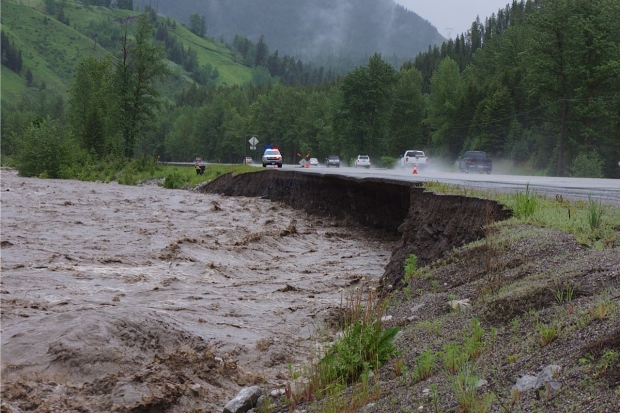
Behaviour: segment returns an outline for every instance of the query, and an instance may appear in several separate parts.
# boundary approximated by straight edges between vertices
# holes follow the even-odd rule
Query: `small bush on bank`
[[[575,159],[571,168],[571,176],[576,177],[599,178],[604,178],[603,167],[603,161],[597,153],[591,152],[592,153],[582,152]]]
[[[180,189],[182,186],[182,180],[181,175],[175,172],[171,172],[173,173],[168,174],[165,179],[163,183],[163,187],[169,189]]]
[[[59,122],[48,118],[33,124],[27,129],[19,140],[17,153],[14,159],[16,168],[21,176],[30,177],[36,176],[46,178],[72,178],[80,168],[80,164],[86,157],[86,153],[80,149],[79,144],[64,129]]]
[[[417,256],[413,254],[410,254],[408,258],[405,261],[405,279],[408,279],[414,276],[417,270]]]
[[[379,167],[384,168],[390,169],[396,166],[397,163],[397,159],[392,157],[386,156],[382,156],[379,161]]]

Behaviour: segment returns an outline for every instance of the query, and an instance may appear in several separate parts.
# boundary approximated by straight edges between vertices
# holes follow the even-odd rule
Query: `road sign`
[[[252,136],[249,140],[250,145],[254,146],[255,147],[258,142],[259,142],[257,138],[254,136]]]
[[[256,150],[256,146],[250,146],[250,150]]]

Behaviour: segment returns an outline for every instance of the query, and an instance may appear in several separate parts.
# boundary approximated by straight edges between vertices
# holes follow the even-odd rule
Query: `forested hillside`
[[[184,22],[188,21],[190,14],[199,14],[205,18],[208,36],[221,37],[231,42],[235,35],[242,35],[256,42],[262,36],[271,49],[309,61],[316,61],[329,68],[339,64],[340,59],[347,58],[361,63],[374,53],[380,53],[387,58],[394,56],[407,59],[426,49],[430,45],[440,44],[444,39],[428,21],[390,0],[313,0],[301,1],[278,0],[158,0],[158,11]]]
[[[620,177],[620,44],[620,2],[612,0],[576,1],[529,0],[525,2],[514,1],[482,22],[476,19],[467,33],[417,56],[415,60],[402,67],[418,69],[423,77],[423,90],[431,96],[428,107],[429,144],[437,152],[454,157],[464,149],[484,149],[500,157],[518,162],[528,162],[533,168],[554,175],[599,176]]]
[[[435,163],[444,162],[449,168],[465,150],[487,150],[497,165],[507,165],[505,172],[555,175],[620,178],[620,12],[618,0],[517,0],[483,21],[475,21],[468,32],[439,46],[432,46],[397,68],[382,54],[372,54],[364,64],[338,76],[320,66],[306,64],[292,56],[280,56],[264,38],[256,42],[237,34],[228,50],[235,62],[243,63],[253,78],[243,86],[209,87],[209,76],[214,76],[214,68],[195,64],[187,45],[182,49],[171,47],[170,33],[200,34],[195,42],[201,42],[205,21],[194,12],[188,29],[150,11],[127,25],[132,37],[117,43],[127,59],[96,57],[76,61],[76,75],[66,102],[41,99],[35,104],[6,104],[3,95],[2,116],[2,157],[28,158],[18,142],[29,140],[39,149],[55,131],[63,131],[57,140],[79,150],[89,152],[95,161],[111,157],[155,156],[165,160],[192,160],[196,155],[213,162],[240,163],[247,154],[259,158],[264,145],[278,145],[287,163],[297,162],[299,152],[321,159],[335,152],[347,163],[359,153],[369,154],[376,164],[390,165],[405,149],[424,149]],[[207,79],[207,84],[175,87],[174,102],[155,99],[176,77],[167,58],[185,67],[194,79]],[[9,30],[6,42],[20,48],[22,39]],[[139,71],[145,68],[161,68],[145,82]],[[254,153],[246,140],[255,135],[260,142]],[[3,59],[3,87],[7,70]],[[170,53],[181,52],[173,60]]]
[[[11,55],[3,54],[3,69],[8,68],[13,73],[2,71],[3,98],[20,96],[30,88],[46,88],[64,94],[75,78],[78,61],[89,56],[99,59],[106,57],[118,57],[121,50],[121,38],[124,31],[134,23],[139,13],[128,9],[90,6],[83,2],[46,0],[31,0],[27,2],[15,0],[3,0],[2,9],[3,50],[7,51],[4,45],[10,43],[17,54],[21,52],[22,63],[19,70],[11,66]],[[173,20],[162,18],[158,21],[153,17],[159,45],[164,48],[173,76],[168,79],[164,91],[173,96],[176,89],[186,87],[193,83],[220,85],[232,85],[246,83],[251,79],[252,69],[235,62],[235,53],[221,43],[194,35],[187,28]]]

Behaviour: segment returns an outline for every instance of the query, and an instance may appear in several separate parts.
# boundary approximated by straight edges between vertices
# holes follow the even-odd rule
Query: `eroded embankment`
[[[345,220],[352,220],[360,224],[382,230],[401,234],[401,238],[396,244],[380,285],[398,288],[404,274],[404,261],[411,254],[416,254],[420,266],[430,263],[451,249],[484,237],[484,225],[510,217],[511,212],[495,201],[452,195],[439,195],[428,192],[412,183],[374,178],[359,179],[333,175],[323,176],[293,171],[266,170],[259,172],[236,175],[227,174],[198,188],[200,192],[235,196],[262,197],[275,201],[279,201],[312,214],[322,214]]]

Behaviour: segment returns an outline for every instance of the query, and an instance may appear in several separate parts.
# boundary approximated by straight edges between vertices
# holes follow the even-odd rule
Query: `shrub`
[[[182,179],[181,175],[175,172],[172,173],[167,175],[163,183],[164,188],[171,189],[180,189],[182,186]]]
[[[433,372],[435,362],[437,357],[435,353],[431,350],[426,350],[416,358],[416,366],[414,372],[414,379],[419,380],[423,380],[431,376]]]
[[[604,178],[603,169],[603,161],[596,152],[590,152],[592,153],[581,152],[574,160],[571,166],[571,176],[575,177]]]
[[[413,254],[411,254],[405,261],[405,279],[407,280],[411,278],[416,273],[417,269],[417,256]]]
[[[379,161],[379,167],[385,168],[389,169],[394,167],[397,163],[397,159],[392,157],[386,156],[382,156]]]
[[[440,353],[440,358],[443,365],[447,372],[451,374],[456,374],[461,368],[469,357],[463,352],[463,348],[456,342],[452,342],[443,346],[443,352]]]
[[[58,121],[47,118],[37,123],[33,123],[24,133],[19,141],[18,147],[15,159],[15,165],[20,175],[28,177],[37,176],[51,178],[73,178],[80,163],[86,158],[86,154],[79,145]]]

